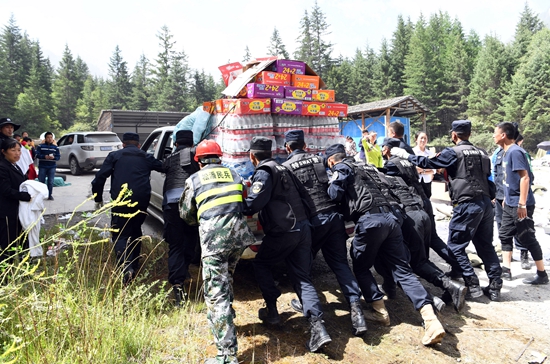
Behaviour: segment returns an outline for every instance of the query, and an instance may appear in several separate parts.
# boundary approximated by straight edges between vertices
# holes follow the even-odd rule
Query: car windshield
[[[92,134],[94,135],[89,135],[85,136],[85,143],[113,143],[120,142],[120,140],[117,135],[107,134]]]

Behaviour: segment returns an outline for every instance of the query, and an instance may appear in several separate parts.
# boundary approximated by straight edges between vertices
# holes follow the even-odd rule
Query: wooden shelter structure
[[[348,118],[355,121],[360,118],[362,123],[361,128],[365,128],[365,118],[378,118],[385,117],[385,129],[387,133],[390,123],[391,117],[404,117],[409,118],[416,117],[421,119],[423,127],[423,130],[426,130],[426,115],[429,111],[429,109],[412,96],[409,95],[405,96],[401,96],[388,99],[380,100],[348,107]]]
[[[152,111],[120,110],[102,110],[98,122],[98,131],[110,131],[115,132],[121,139],[124,132],[134,132],[139,134],[141,141],[144,141],[149,134],[156,128],[166,126],[175,125],[186,116],[190,114],[189,112],[174,112]]]

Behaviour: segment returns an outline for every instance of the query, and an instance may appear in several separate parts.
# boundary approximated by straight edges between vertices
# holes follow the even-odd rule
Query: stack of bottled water
[[[338,143],[345,144],[345,138],[339,134],[339,122],[337,117],[318,117],[295,115],[267,114],[241,115],[235,114],[216,114],[214,122],[216,126],[211,135],[221,147],[223,152],[222,163],[234,169],[245,179],[250,178],[254,172],[254,167],[249,158],[250,142],[254,136],[264,136],[273,139],[273,156],[279,163],[285,161],[288,156],[285,147],[285,132],[294,129],[303,129],[305,136],[306,150],[311,153],[323,153],[328,146]]]

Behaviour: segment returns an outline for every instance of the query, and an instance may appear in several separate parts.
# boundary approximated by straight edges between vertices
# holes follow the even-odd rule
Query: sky
[[[247,45],[253,57],[265,57],[273,29],[277,28],[284,44],[291,55],[296,50],[300,19],[314,6],[314,0],[230,0],[131,0],[49,0],[0,0],[0,25],[3,29],[12,15],[20,29],[28,34],[31,39],[39,41],[45,54],[56,68],[67,44],[75,59],[78,55],[89,67],[91,74],[107,78],[109,62],[117,45],[131,72],[143,53],[150,61],[157,58],[160,48],[157,36],[163,26],[168,27],[175,43],[174,50],[186,52],[190,67],[210,73],[217,79],[220,75],[217,66],[242,60]],[[525,1],[521,0],[472,0],[450,1],[422,0],[317,0],[329,25],[327,39],[334,44],[332,56],[353,57],[357,48],[364,49],[367,44],[378,53],[382,39],[390,40],[396,28],[398,14],[416,23],[421,13],[428,19],[431,14],[441,11],[460,21],[466,34],[473,28],[482,38],[488,34],[496,35],[504,42],[511,41]],[[550,2],[546,0],[527,0],[528,6],[550,25]]]

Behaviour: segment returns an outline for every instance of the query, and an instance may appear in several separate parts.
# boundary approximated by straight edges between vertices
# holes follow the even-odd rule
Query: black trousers
[[[23,230],[19,221],[18,214],[10,216],[0,216],[0,263],[5,261],[9,263],[13,261],[13,257],[17,254],[15,251],[10,251],[10,248],[18,248],[23,247],[24,243],[20,240],[15,244],[12,243],[22,234]]]
[[[342,216],[334,211],[329,213],[320,213],[312,219],[312,248],[313,258],[321,250],[324,258],[327,264],[334,273],[345,297],[348,303],[359,301],[361,297],[361,291],[348,263],[346,242],[348,238],[345,229],[345,224]]]
[[[497,223],[497,227],[499,231],[500,230],[503,213],[503,200],[496,199],[494,204],[495,210],[495,219]],[[527,251],[527,249],[523,247],[519,241],[514,237],[514,243],[517,249],[523,251],[523,250]]]
[[[178,203],[172,203],[165,206],[163,211],[164,227],[164,238],[167,242],[169,247],[168,258],[168,280],[171,285],[179,284],[183,284],[188,275],[189,266],[195,256],[195,248],[199,241],[199,237],[198,226],[190,226],[179,216]]]
[[[535,205],[527,206],[527,219],[519,220],[517,216],[517,208],[504,204],[501,225],[499,231],[499,238],[500,238],[503,251],[512,251],[514,236],[520,242],[522,247],[526,248],[531,253],[533,260],[537,261],[543,259],[542,251],[539,243],[536,238],[535,233],[534,222],[532,218],[535,209]]]
[[[365,300],[369,302],[381,300],[384,296],[380,291],[370,269],[376,261],[381,264],[391,272],[395,281],[399,283],[405,293],[413,303],[416,310],[418,310],[427,304],[432,304],[432,299],[414,274],[409,264],[408,252],[404,244],[401,229],[395,216],[390,213],[366,213],[356,222],[355,235],[351,248],[351,255],[353,263],[353,269]]]
[[[317,317],[322,317],[321,305],[316,291],[312,283],[310,275],[313,260],[311,246],[311,230],[309,225],[309,221],[305,220],[296,224],[296,229],[295,231],[274,235],[265,234],[258,252],[253,262],[255,272],[255,276],[258,283],[264,299],[267,304],[275,304],[278,298],[281,294],[280,290],[276,287],[272,272],[272,267],[276,264],[284,261],[287,266],[289,275],[294,289],[302,303],[304,316],[308,317],[312,316]]]
[[[111,221],[111,226],[120,230],[112,233],[112,239],[117,259],[117,265],[121,266],[125,269],[131,268],[136,272],[139,267],[139,258],[141,250],[141,241],[142,231],[141,227],[147,215],[146,209],[140,209],[136,207],[135,209],[126,208],[113,210]],[[128,214],[133,212],[137,212],[136,216],[130,217],[117,215],[117,213]]]

